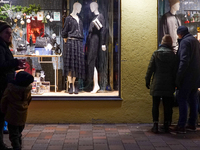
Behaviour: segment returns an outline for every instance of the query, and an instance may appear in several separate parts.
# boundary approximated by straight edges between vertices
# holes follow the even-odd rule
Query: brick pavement
[[[177,135],[162,133],[158,134],[154,134],[150,132],[152,124],[27,124],[23,132],[23,150],[200,150],[200,129],[195,132],[187,132],[187,134],[181,135],[182,134]],[[8,135],[4,135],[4,140],[6,144],[10,146]]]

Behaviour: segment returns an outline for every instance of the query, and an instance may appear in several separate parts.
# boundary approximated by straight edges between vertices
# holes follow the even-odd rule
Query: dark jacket
[[[27,115],[28,106],[31,101],[31,92],[32,86],[30,85],[26,87],[19,86],[12,83],[9,83],[5,91],[1,101],[1,110],[4,114],[5,112],[5,119],[8,123],[12,125],[19,126],[24,125],[26,121]]]
[[[180,87],[184,86],[188,88],[195,88],[200,87],[199,81],[200,79],[200,48],[198,40],[195,38],[190,34],[186,34],[181,40],[179,46],[180,44],[179,49],[177,54],[178,56],[178,69],[177,73],[176,82],[177,86]]]
[[[167,47],[167,46],[162,45],[159,49],[154,52],[152,56],[147,70],[145,80],[146,78],[146,83],[150,85],[150,94],[153,96],[173,96],[173,94],[175,90],[175,83],[176,65],[176,56],[172,50],[172,49]],[[152,78],[152,82],[151,80]]]
[[[3,92],[5,89],[7,85],[8,81],[12,80],[14,79],[15,71],[16,69],[17,71],[18,64],[18,60],[13,58],[13,56],[7,44],[0,38],[0,92]]]

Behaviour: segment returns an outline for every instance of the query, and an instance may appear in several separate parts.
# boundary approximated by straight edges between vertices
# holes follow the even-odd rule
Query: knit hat
[[[162,40],[161,45],[166,45],[171,47],[172,45],[172,40],[171,36],[167,34],[168,35],[163,36]]]
[[[177,30],[177,34],[183,35],[183,36],[189,33],[188,28],[185,26],[179,26]]]
[[[17,85],[20,86],[26,87],[30,85],[34,80],[34,77],[30,74],[24,71],[21,71],[17,73],[16,78],[15,80]]]
[[[0,20],[0,34],[4,29],[8,28],[12,28],[11,27],[7,22]]]
[[[169,0],[170,6],[170,7],[177,3],[181,3],[180,2],[179,0]]]

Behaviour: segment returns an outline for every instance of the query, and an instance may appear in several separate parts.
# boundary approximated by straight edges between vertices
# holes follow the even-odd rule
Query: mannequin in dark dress
[[[77,13],[80,13],[82,6],[80,3],[76,2],[73,6],[73,10],[71,14],[65,18],[65,21],[64,26],[62,32],[62,36],[64,39],[64,49],[63,53],[64,53],[63,59],[64,63],[64,73],[66,77],[67,75],[67,82],[68,80],[70,86],[69,93],[70,94],[74,94],[72,93],[78,94],[78,83],[77,79],[80,78],[84,79],[85,75],[84,55],[83,48],[83,24],[79,17],[78,17]]]
[[[98,70],[97,63],[99,62],[98,59],[98,51],[101,50],[105,51],[106,50],[105,39],[105,20],[103,15],[99,13],[98,9],[98,5],[96,2],[92,2],[90,5],[90,9],[92,13],[94,13],[95,16],[93,20],[90,24],[89,29],[89,33],[87,38],[88,40],[88,55],[87,59],[88,71],[88,80],[91,81],[93,80],[94,85],[92,90],[91,93],[97,93],[100,88],[98,82]]]

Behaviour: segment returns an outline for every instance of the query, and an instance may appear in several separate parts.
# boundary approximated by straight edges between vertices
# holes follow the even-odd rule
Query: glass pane
[[[5,11],[9,12],[8,15],[0,16],[3,19],[12,24],[13,34],[13,48],[11,48],[15,58],[26,58],[27,68],[24,70],[31,73],[35,76],[32,93],[33,97],[52,97],[85,96],[90,97],[103,96],[119,96],[119,51],[120,51],[118,30],[119,20],[119,0],[102,0],[94,3],[92,0],[82,0],[78,1],[72,0],[23,0],[17,1],[11,0],[10,3],[0,3],[2,12]],[[73,32],[71,28],[74,28],[77,33],[81,33],[83,36],[77,36]],[[81,6],[80,11],[76,11],[77,6]],[[75,21],[76,27],[72,25]],[[78,94],[74,94],[78,91]],[[68,94],[72,92],[73,94]]]

